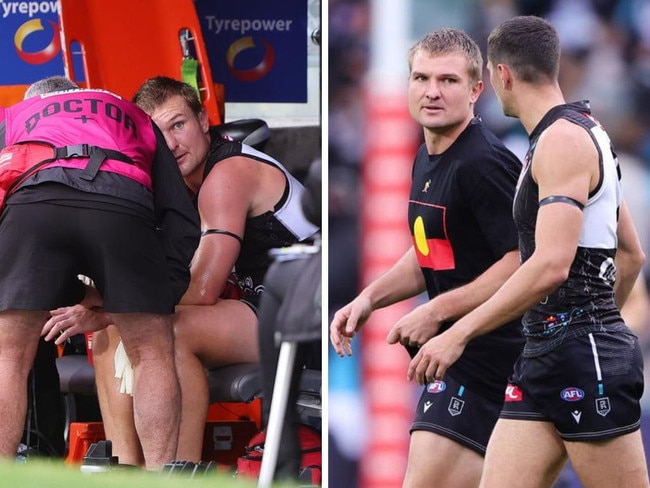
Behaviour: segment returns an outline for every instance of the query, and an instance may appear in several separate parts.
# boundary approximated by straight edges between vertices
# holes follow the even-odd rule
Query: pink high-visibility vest
[[[5,142],[7,146],[31,141],[48,143],[55,147],[75,146],[86,145],[119,152],[128,157],[133,163],[108,158],[101,163],[100,170],[113,172],[130,178],[151,189],[151,167],[156,149],[156,138],[150,118],[134,104],[106,91],[98,90],[74,90],[32,97],[5,110]],[[88,163],[89,157],[70,157],[56,160],[40,168],[63,167],[84,169]]]

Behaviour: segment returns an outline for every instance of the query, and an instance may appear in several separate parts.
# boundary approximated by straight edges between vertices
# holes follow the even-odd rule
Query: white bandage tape
[[[120,393],[133,395],[134,381],[134,373],[129,359],[124,348],[122,341],[120,341],[116,349],[114,358],[115,372],[115,378],[121,379],[120,389]]]

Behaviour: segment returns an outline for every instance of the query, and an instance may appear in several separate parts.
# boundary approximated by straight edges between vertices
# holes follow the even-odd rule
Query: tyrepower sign
[[[307,22],[307,0],[283,0],[279,2],[264,0],[233,1],[229,0],[194,0],[200,22],[214,80],[224,85],[226,102],[275,102],[302,103],[307,101],[307,49],[308,45]]]
[[[2,67],[0,71],[0,85],[25,85],[45,77],[64,74],[61,52],[60,29],[58,13],[60,8],[58,0],[42,1],[18,1],[0,0],[0,56],[2,60]]]

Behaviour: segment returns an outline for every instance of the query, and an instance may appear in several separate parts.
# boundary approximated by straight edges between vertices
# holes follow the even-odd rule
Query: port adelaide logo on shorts
[[[596,406],[596,410],[598,414],[604,417],[605,416],[611,411],[611,406],[610,402],[609,397],[600,397],[595,400]]]
[[[448,408],[448,412],[453,416],[456,416],[461,414],[465,403],[464,401],[458,398],[454,397],[452,397],[449,404]]]

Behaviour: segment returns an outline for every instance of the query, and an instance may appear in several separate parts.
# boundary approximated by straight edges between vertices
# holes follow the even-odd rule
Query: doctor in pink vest
[[[52,77],[32,84],[25,95],[25,100],[0,112],[0,147],[7,153],[23,145],[37,143],[51,146],[53,154],[6,199],[0,221],[0,386],[4,393],[0,398],[0,456],[13,458],[21,438],[26,411],[26,383],[41,333],[52,332],[43,330],[52,310],[80,303],[90,307],[102,306],[107,318],[120,330],[125,350],[135,370],[134,400],[136,424],[148,469],[155,469],[174,459],[178,437],[180,393],[173,355],[172,313],[189,282],[189,264],[199,239],[198,217],[191,203],[174,158],[154,124],[137,106],[107,91],[81,90],[65,77]],[[84,331],[74,327],[63,330],[61,339]],[[89,277],[92,284],[86,287],[77,276]]]

